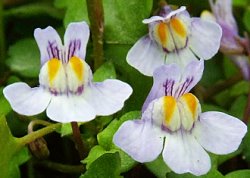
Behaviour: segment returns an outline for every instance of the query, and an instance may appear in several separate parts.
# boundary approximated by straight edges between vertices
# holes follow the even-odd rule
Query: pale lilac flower
[[[51,26],[44,29],[39,28],[35,30],[34,35],[40,50],[41,56],[41,68],[39,76],[39,81],[40,85],[37,87],[31,88],[26,84],[21,82],[12,84],[4,88],[3,93],[12,106],[13,110],[20,114],[29,116],[38,114],[46,110],[47,116],[52,120],[60,122],[70,122],[74,121],[83,122],[92,120],[98,115],[109,115],[115,113],[123,107],[125,100],[132,94],[132,88],[127,84],[118,80],[113,80],[109,79],[102,82],[92,82],[92,73],[90,68],[84,60],[85,59],[86,47],[89,36],[89,26],[84,22],[70,23],[64,35],[64,46],[63,46],[60,38],[56,31]]]
[[[155,69],[160,66],[166,64],[176,63],[183,68],[191,61],[199,59],[210,59],[216,54],[219,48],[221,36],[222,34],[220,26],[216,23],[198,18],[191,18],[185,7],[183,6],[178,9],[173,11],[169,6],[164,6],[159,16],[154,16],[148,19],[143,20],[144,23],[149,25],[149,34],[138,40],[128,53],[127,58],[128,63],[145,75],[152,76]]]
[[[214,0],[209,0],[210,5],[214,16],[217,23],[221,26],[222,30],[222,36],[220,50],[224,53],[230,53],[230,54],[242,52],[243,48],[239,43],[237,39],[237,38],[241,38],[240,37],[238,33],[238,29],[236,21],[233,15],[232,8],[232,1],[230,0],[216,0],[214,3]]]
[[[146,162],[150,162],[154,160],[161,154],[165,163],[176,173],[180,174],[188,172],[198,176],[207,173],[211,167],[211,162],[208,154],[205,150],[215,154],[227,154],[237,150],[247,130],[246,125],[238,119],[224,113],[212,111],[202,113],[200,104],[197,98],[189,92],[200,79],[202,75],[204,65],[202,61],[194,61],[187,65],[184,71],[176,64],[165,65],[156,69],[154,73],[154,83],[149,95],[144,105],[142,116],[141,120],[132,120],[124,122],[115,134],[113,140],[115,144],[137,161],[142,163]]]
[[[241,70],[242,74],[246,80],[250,80],[250,66],[249,57],[243,54],[244,52],[244,46],[239,43],[240,39],[243,40],[239,35],[238,31],[238,27],[235,19],[233,15],[232,6],[232,1],[230,0],[209,0],[213,15],[212,13],[211,15],[208,11],[204,11],[201,16],[201,18],[205,19],[209,19],[213,21],[215,21],[221,26],[222,30],[222,36],[220,48],[220,51],[226,55],[230,56],[229,57],[236,65]]]

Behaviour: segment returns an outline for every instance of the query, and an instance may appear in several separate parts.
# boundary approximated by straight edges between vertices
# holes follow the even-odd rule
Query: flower
[[[205,150],[217,154],[227,154],[236,150],[240,144],[244,135],[247,131],[246,125],[238,119],[224,113],[212,111],[202,113],[200,104],[197,98],[189,92],[197,83],[201,78],[204,66],[204,60],[199,61],[193,61],[187,65],[184,71],[176,64],[165,65],[156,69],[153,76],[154,80],[154,84],[144,105],[141,120],[131,120],[124,122],[115,134],[113,138],[114,143],[138,162],[150,162],[154,160],[161,154],[165,163],[175,172],[180,174],[189,172],[198,176],[207,173],[211,166],[210,159]]]
[[[34,34],[35,38],[40,50],[41,56],[41,68],[39,76],[39,81],[40,85],[37,87],[31,88],[26,84],[22,82],[12,84],[4,88],[3,93],[15,111],[20,114],[29,116],[38,114],[42,112],[46,109],[47,116],[52,120],[64,123],[75,121],[82,122],[89,121],[95,118],[96,115],[109,115],[115,113],[123,107],[125,100],[132,94],[132,88],[127,84],[118,80],[114,80],[108,79],[102,82],[92,82],[92,73],[90,68],[84,60],[85,56],[87,43],[89,36],[89,27],[85,22],[69,23],[64,36],[64,46],[63,46],[59,36],[55,30],[50,26],[45,29],[35,29]]]
[[[232,1],[230,0],[216,0],[216,2],[213,1],[215,0],[209,0],[210,5],[216,22],[221,26],[222,30],[222,35],[220,49],[223,53],[228,53],[232,54],[241,52],[243,51],[243,47],[239,44],[239,40],[236,39],[241,37],[238,34],[238,29],[237,24],[232,12]],[[207,17],[208,13],[206,10],[205,15],[205,17],[203,12],[202,14],[202,18]]]
[[[148,19],[143,20],[144,23],[149,25],[149,34],[138,40],[128,53],[127,58],[127,62],[145,75],[152,76],[155,69],[164,64],[178,63],[183,69],[190,61],[197,60],[197,58],[209,59],[215,55],[219,49],[221,36],[222,34],[220,26],[216,23],[198,18],[191,18],[185,7],[183,6],[178,9],[173,11],[169,6],[164,6],[159,16],[154,16]]]
[[[232,1],[230,0],[216,0],[214,3],[214,0],[209,0],[209,1],[213,14],[212,14],[208,11],[204,11],[201,15],[202,20],[203,19],[208,19],[215,22],[215,21],[221,26],[222,30],[222,36],[220,48],[220,51],[228,56],[236,65],[239,69],[240,69],[243,76],[246,80],[250,80],[250,67],[249,56],[244,55],[244,47],[241,43],[240,41],[244,41],[246,39],[244,39],[239,36],[237,23],[233,15],[232,8]]]

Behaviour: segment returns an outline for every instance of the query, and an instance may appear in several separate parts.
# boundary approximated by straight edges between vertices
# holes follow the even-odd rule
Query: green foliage
[[[128,120],[137,119],[139,118],[140,112],[136,111],[132,111],[123,115],[119,120],[116,119],[111,122],[106,129],[105,129],[97,135],[98,142],[100,146],[102,146],[105,150],[110,151],[118,151],[121,159],[121,172],[125,172],[135,165],[135,161],[129,156],[124,152],[118,148],[113,144],[113,136],[118,129],[121,125],[124,122]]]
[[[243,145],[242,143],[243,147],[242,145],[243,151],[243,155],[246,161],[249,162],[250,162],[250,135],[249,128],[250,130],[250,125],[248,122],[248,131],[246,135],[243,140]]]
[[[156,12],[159,7],[159,0],[102,0],[104,11],[104,59],[105,63],[92,75],[95,82],[100,82],[108,78],[113,79],[117,78],[131,85],[133,93],[126,102],[124,108],[116,114],[109,116],[98,117],[93,121],[85,123],[79,123],[82,138],[86,146],[90,151],[87,157],[81,162],[87,166],[80,178],[121,178],[121,172],[126,176],[126,172],[130,171],[137,162],[119,148],[115,146],[112,140],[114,135],[123,122],[128,120],[139,119],[141,113],[134,110],[140,110],[153,84],[152,77],[144,76],[126,62],[127,53],[137,40],[148,33],[148,25],[142,23],[143,19],[148,18]],[[30,0],[10,1],[4,1],[4,3],[19,3],[4,7],[3,14],[4,28],[6,32],[5,47],[1,47],[2,36],[0,36],[0,50],[6,48],[7,52],[5,59],[0,58],[0,62],[5,63],[8,68],[0,72],[0,115],[7,115],[8,126],[4,117],[0,117],[0,178],[20,178],[19,166],[27,161],[31,156],[27,148],[22,146],[18,138],[12,136],[27,134],[27,127],[29,119],[12,112],[9,104],[2,94],[3,88],[8,84],[19,81],[24,81],[32,85],[37,84],[40,66],[40,57],[39,50],[35,41],[31,35],[35,27],[43,28],[49,25],[57,28],[62,37],[66,26],[71,22],[86,20],[90,25],[86,0]],[[242,119],[244,113],[250,87],[248,81],[241,80],[235,84],[230,84],[232,78],[241,72],[227,56],[221,53],[205,62],[205,70],[200,84],[201,92],[196,94],[201,97],[202,111],[221,111]],[[248,178],[250,174],[249,169],[231,172],[224,176],[216,169],[219,165],[238,155],[243,155],[245,167],[250,164],[250,133],[248,132],[241,147],[234,153],[217,156],[210,153],[212,167],[208,174],[197,177],[204,178]],[[52,144],[51,160],[65,164],[75,163],[80,160],[74,156],[75,148],[63,141],[67,140],[71,143],[72,128],[70,123],[65,123],[61,128],[56,130],[62,136],[67,136],[58,144]],[[241,37],[244,31],[250,31],[250,0],[233,0],[233,8]],[[145,164],[146,168],[159,178],[195,178],[196,176],[189,174],[178,175],[171,171],[160,156],[155,161]],[[186,5],[192,16],[198,16],[202,10],[209,8],[209,2],[172,0],[167,2],[175,6]],[[28,172],[27,178],[32,178],[38,176],[38,178],[61,177],[58,172],[49,170],[55,168],[45,168],[43,174],[30,165],[24,168]],[[202,96],[216,85],[224,82],[228,82],[221,90],[214,93],[202,101]],[[89,64],[93,64],[91,56],[93,44],[90,37],[86,57]],[[51,143],[58,137],[52,135]],[[0,6],[0,22],[2,21],[1,10]],[[72,178],[80,175],[68,175]],[[46,120],[45,114],[40,117]],[[35,25],[30,28],[30,24]]]
[[[20,40],[10,47],[8,52],[9,56],[9,58],[5,61],[8,66],[12,71],[17,73],[22,76],[27,77],[37,77],[39,73],[40,67],[40,57],[39,50],[36,43],[34,39],[24,39]]]
[[[51,3],[35,3],[31,4],[25,5],[19,7],[10,9],[5,11],[4,15],[7,16],[15,16],[20,18],[21,17],[28,17],[32,16],[47,15],[51,15],[49,16],[59,19],[63,18],[62,17],[62,13],[57,9],[51,6]]]
[[[105,40],[107,43],[118,44],[132,44],[136,42],[141,36],[147,33],[146,28],[147,30],[147,25],[142,24],[142,20],[149,17],[150,15],[153,3],[153,0],[136,1],[118,0],[120,1],[114,0],[103,0],[103,5],[106,12],[110,12],[104,14],[105,22]]]
[[[13,137],[10,132],[9,128],[5,119],[2,115],[0,121],[0,136],[1,134],[0,141],[0,152],[1,162],[0,160],[1,173],[0,177],[3,178],[18,178],[20,177],[19,166],[20,165],[27,161],[30,157],[28,153],[27,148],[22,148],[16,138]]]
[[[1,87],[0,90],[0,105],[1,107],[0,112],[0,116],[5,115],[9,112],[11,111],[11,109],[10,105],[6,99],[5,98],[3,94],[3,87]]]
[[[151,162],[145,163],[146,167],[153,173],[158,177],[156,178],[166,178],[166,174],[170,172],[171,172],[171,170],[166,164],[163,160],[162,156],[159,156],[157,159]]]
[[[225,176],[225,178],[250,178],[250,170],[237,170],[239,171],[235,171],[230,173]]]
[[[73,0],[75,1],[69,0],[55,0],[55,6],[58,8],[66,8],[66,11],[64,19],[64,24],[65,28],[70,22],[77,22],[82,21],[84,20],[88,22],[88,18],[87,9],[86,1],[84,0]]]
[[[248,31],[250,31],[250,20],[249,22],[250,16],[250,7],[249,5],[245,12],[243,17],[243,21],[245,26]]]
[[[87,158],[82,161],[82,162],[86,164],[87,169],[92,165],[95,160],[99,159],[99,157],[107,153],[115,153],[115,152],[119,153],[120,160],[120,172],[125,172],[132,168],[135,164],[135,161],[129,156],[121,150],[114,145],[112,139],[113,141],[113,136],[122,123],[128,120],[139,118],[140,112],[136,111],[132,111],[132,112],[127,113],[120,118],[119,120],[117,119],[114,120],[108,125],[106,129],[105,129],[97,135],[97,137],[99,145],[96,146],[92,148]]]
[[[108,61],[109,62],[104,63],[101,67],[96,70],[93,76],[93,80],[96,82],[101,82],[105,80],[106,79],[115,79],[116,77],[116,73],[115,68],[112,62]]]
[[[84,175],[80,176],[80,178],[123,178],[119,175],[120,173],[120,161],[119,154],[117,153],[107,153],[102,155],[91,164],[88,169]]]
[[[208,174],[200,176],[198,176],[200,178],[223,178],[224,176],[218,171],[214,169],[213,169],[209,171]],[[193,174],[185,173],[187,174],[182,174],[168,173],[166,177],[167,178],[197,178],[197,176],[192,175]]]

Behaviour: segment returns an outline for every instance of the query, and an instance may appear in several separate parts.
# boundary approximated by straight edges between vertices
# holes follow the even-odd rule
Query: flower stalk
[[[4,15],[3,1],[0,1],[0,52],[1,50],[0,55],[0,66],[4,66],[5,50],[5,42],[4,27],[4,20],[3,13]],[[0,67],[0,69],[4,68],[2,67]],[[4,70],[2,70],[0,70],[2,71]]]
[[[92,32],[93,48],[94,66],[95,71],[97,68],[101,66],[104,60],[103,55],[104,57],[103,48],[103,41],[104,23],[104,17],[102,0],[87,0],[88,16],[89,16],[91,32]]]
[[[24,146],[29,143],[34,141],[39,138],[43,136],[53,132],[59,128],[61,127],[61,123],[57,123],[55,124],[51,124],[39,130],[33,132],[23,137],[19,138],[17,138],[17,140],[19,143],[20,147]]]
[[[83,160],[85,158],[86,154],[85,148],[81,138],[81,136],[78,124],[76,123],[78,122],[71,122],[71,123],[73,134],[74,139],[76,146],[77,149],[81,160]]]

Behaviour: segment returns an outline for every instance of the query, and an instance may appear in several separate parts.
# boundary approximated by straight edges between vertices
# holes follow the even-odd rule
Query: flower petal
[[[194,133],[199,143],[207,150],[213,153],[218,154],[227,154],[237,150],[243,138],[247,131],[247,127],[243,122],[236,118],[226,114],[219,112],[205,112],[200,115],[200,120],[195,127]]]
[[[96,113],[93,107],[86,102],[83,96],[72,95],[68,96],[64,95],[60,95],[52,98],[51,102],[48,107],[47,110],[47,116],[52,120],[63,123],[66,123],[74,121],[79,122],[84,122],[89,121],[95,118],[96,114]]]
[[[161,138],[156,134],[153,131],[151,123],[144,120],[136,120],[134,121],[127,121],[124,123],[122,125],[115,134],[113,138],[113,142],[124,151],[128,154],[135,160],[139,162],[148,162],[152,161],[157,158],[160,153],[161,153],[163,146],[163,138]]]
[[[178,97],[184,94],[185,93],[187,93],[201,80],[204,68],[204,60],[201,59],[200,61],[193,61],[189,63],[183,71],[183,72],[180,83],[178,87],[175,92],[175,96]]]
[[[82,59],[85,59],[86,52],[86,48],[90,33],[88,24],[85,22],[77,22],[73,23],[70,23],[67,28],[64,36],[64,40],[66,52],[66,57],[69,61],[70,58],[74,56],[78,57]]]
[[[153,86],[143,106],[142,111],[144,111],[152,100],[159,98],[166,95],[167,96],[171,96],[178,97],[185,93],[189,92],[200,80],[202,76],[204,68],[204,61],[202,60],[199,61],[197,60],[189,62],[183,71],[177,64],[174,64],[164,65],[156,69],[153,76],[154,80]]]
[[[63,59],[63,54],[62,49],[63,49],[61,40],[58,34],[55,30],[55,29],[49,26],[48,28],[42,29],[39,28],[35,29],[34,34],[36,41],[40,50],[41,60],[41,65],[42,65],[52,58]]]
[[[162,21],[165,19],[163,17],[159,16],[153,16],[147,19],[144,19],[142,22],[145,24],[147,24],[158,21]]]
[[[15,83],[5,87],[3,91],[4,95],[9,102],[14,111],[15,111],[20,114],[30,116],[38,114],[44,111],[47,107],[50,101],[51,97],[51,95],[47,92],[43,90],[44,89],[39,87],[31,88],[25,83],[19,82],[20,83]]]
[[[219,50],[222,33],[221,27],[216,23],[211,21],[205,20],[198,18],[192,18],[191,27],[192,25],[191,33],[192,33],[189,39],[190,47],[197,56],[204,59],[209,59],[214,56],[217,52]]]
[[[137,41],[134,46],[130,49],[127,55],[127,62],[132,66],[138,70],[143,74],[148,76],[152,76],[153,75],[153,71],[158,67],[164,64],[165,58],[165,54],[163,50],[153,41],[152,41],[148,35],[146,35]]]
[[[172,133],[172,134],[166,137],[164,150],[163,151],[163,159],[172,170],[177,173],[180,174],[189,172],[197,176],[204,174],[206,174],[209,170],[211,166],[210,159],[208,155],[195,139],[189,132],[180,131],[178,132]]]
[[[86,100],[95,110],[97,115],[108,115],[112,114],[116,112],[122,108],[126,99],[132,94],[132,88],[127,84],[118,80],[110,79],[108,79],[103,82],[94,83],[86,92],[84,96]]]
[[[166,95],[172,95],[176,86],[177,83],[178,85],[181,75],[181,71],[180,67],[176,64],[170,64],[168,65],[164,65],[160,67],[157,68],[154,72],[153,76],[154,82],[151,91],[150,91],[148,96],[145,101],[143,107],[142,112],[147,108],[150,102],[156,99]]]

